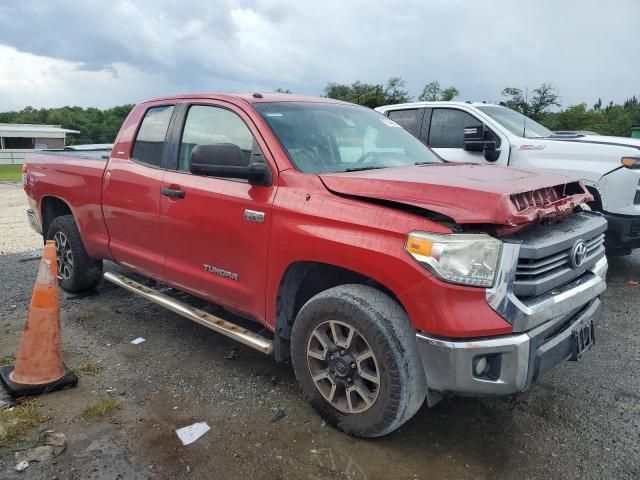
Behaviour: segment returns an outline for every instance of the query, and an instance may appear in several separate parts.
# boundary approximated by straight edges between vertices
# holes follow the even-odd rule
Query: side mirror
[[[484,152],[485,159],[488,161],[493,162],[499,158],[500,152],[497,147],[496,141],[492,140],[485,140],[485,125],[483,124],[472,126],[464,127],[464,150],[476,152]]]
[[[500,150],[496,148],[496,144],[495,140],[490,142],[486,142],[492,144],[492,148],[489,148],[485,149],[484,154],[485,159],[489,162],[493,162],[497,161],[500,155]]]
[[[241,149],[235,144],[223,143],[225,144],[198,145],[194,147],[191,153],[189,161],[189,169],[191,173],[200,175],[217,177],[246,179],[250,184],[254,185],[267,186],[272,184],[272,178],[270,169],[266,164],[262,163],[249,164],[249,159],[245,157]]]

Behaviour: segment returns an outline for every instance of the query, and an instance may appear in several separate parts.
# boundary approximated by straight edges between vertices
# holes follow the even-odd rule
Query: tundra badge
[[[205,271],[215,274],[222,277],[228,278],[232,280],[239,281],[239,274],[235,273],[207,264],[203,264]]]

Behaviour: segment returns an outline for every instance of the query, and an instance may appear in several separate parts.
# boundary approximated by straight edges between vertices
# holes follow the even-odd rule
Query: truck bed
[[[109,149],[105,148],[106,149],[78,150],[64,149],[48,150],[44,150],[40,152],[33,152],[36,154],[45,154],[49,156],[66,157],[81,158],[93,160],[108,160],[111,151],[110,147]]]
[[[108,235],[103,216],[101,203],[103,175],[110,152],[107,148],[98,150],[82,151],[59,150],[28,153],[25,159],[26,178],[24,188],[33,210],[41,214],[48,208],[63,208],[59,199],[64,199],[76,219],[87,253],[98,258],[108,258]],[[48,225],[42,223],[42,218],[38,218],[42,225],[46,237]]]

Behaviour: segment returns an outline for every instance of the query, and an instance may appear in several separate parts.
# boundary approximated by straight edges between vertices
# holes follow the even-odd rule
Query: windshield
[[[363,107],[325,103],[279,102],[277,103],[258,103],[253,106],[263,117],[269,125],[286,151],[290,159],[297,169],[305,173],[316,173],[339,172],[443,162],[431,150],[395,122],[373,110]]]
[[[478,106],[477,108],[488,115],[512,133],[518,136],[526,138],[542,138],[552,136],[553,132],[540,124],[520,113],[505,107],[499,106],[488,106]]]

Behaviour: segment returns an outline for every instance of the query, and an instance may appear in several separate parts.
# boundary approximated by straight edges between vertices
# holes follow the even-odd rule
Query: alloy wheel
[[[56,244],[58,278],[65,280],[71,278],[73,271],[73,258],[70,244],[65,234],[61,231],[57,231],[54,236],[55,246]]]
[[[322,323],[315,328],[309,338],[307,345],[307,359],[310,373],[315,386],[325,399],[341,412],[352,414],[364,412],[373,406],[378,396],[380,385],[380,372],[375,354],[363,336],[352,326],[342,321],[330,320]]]

